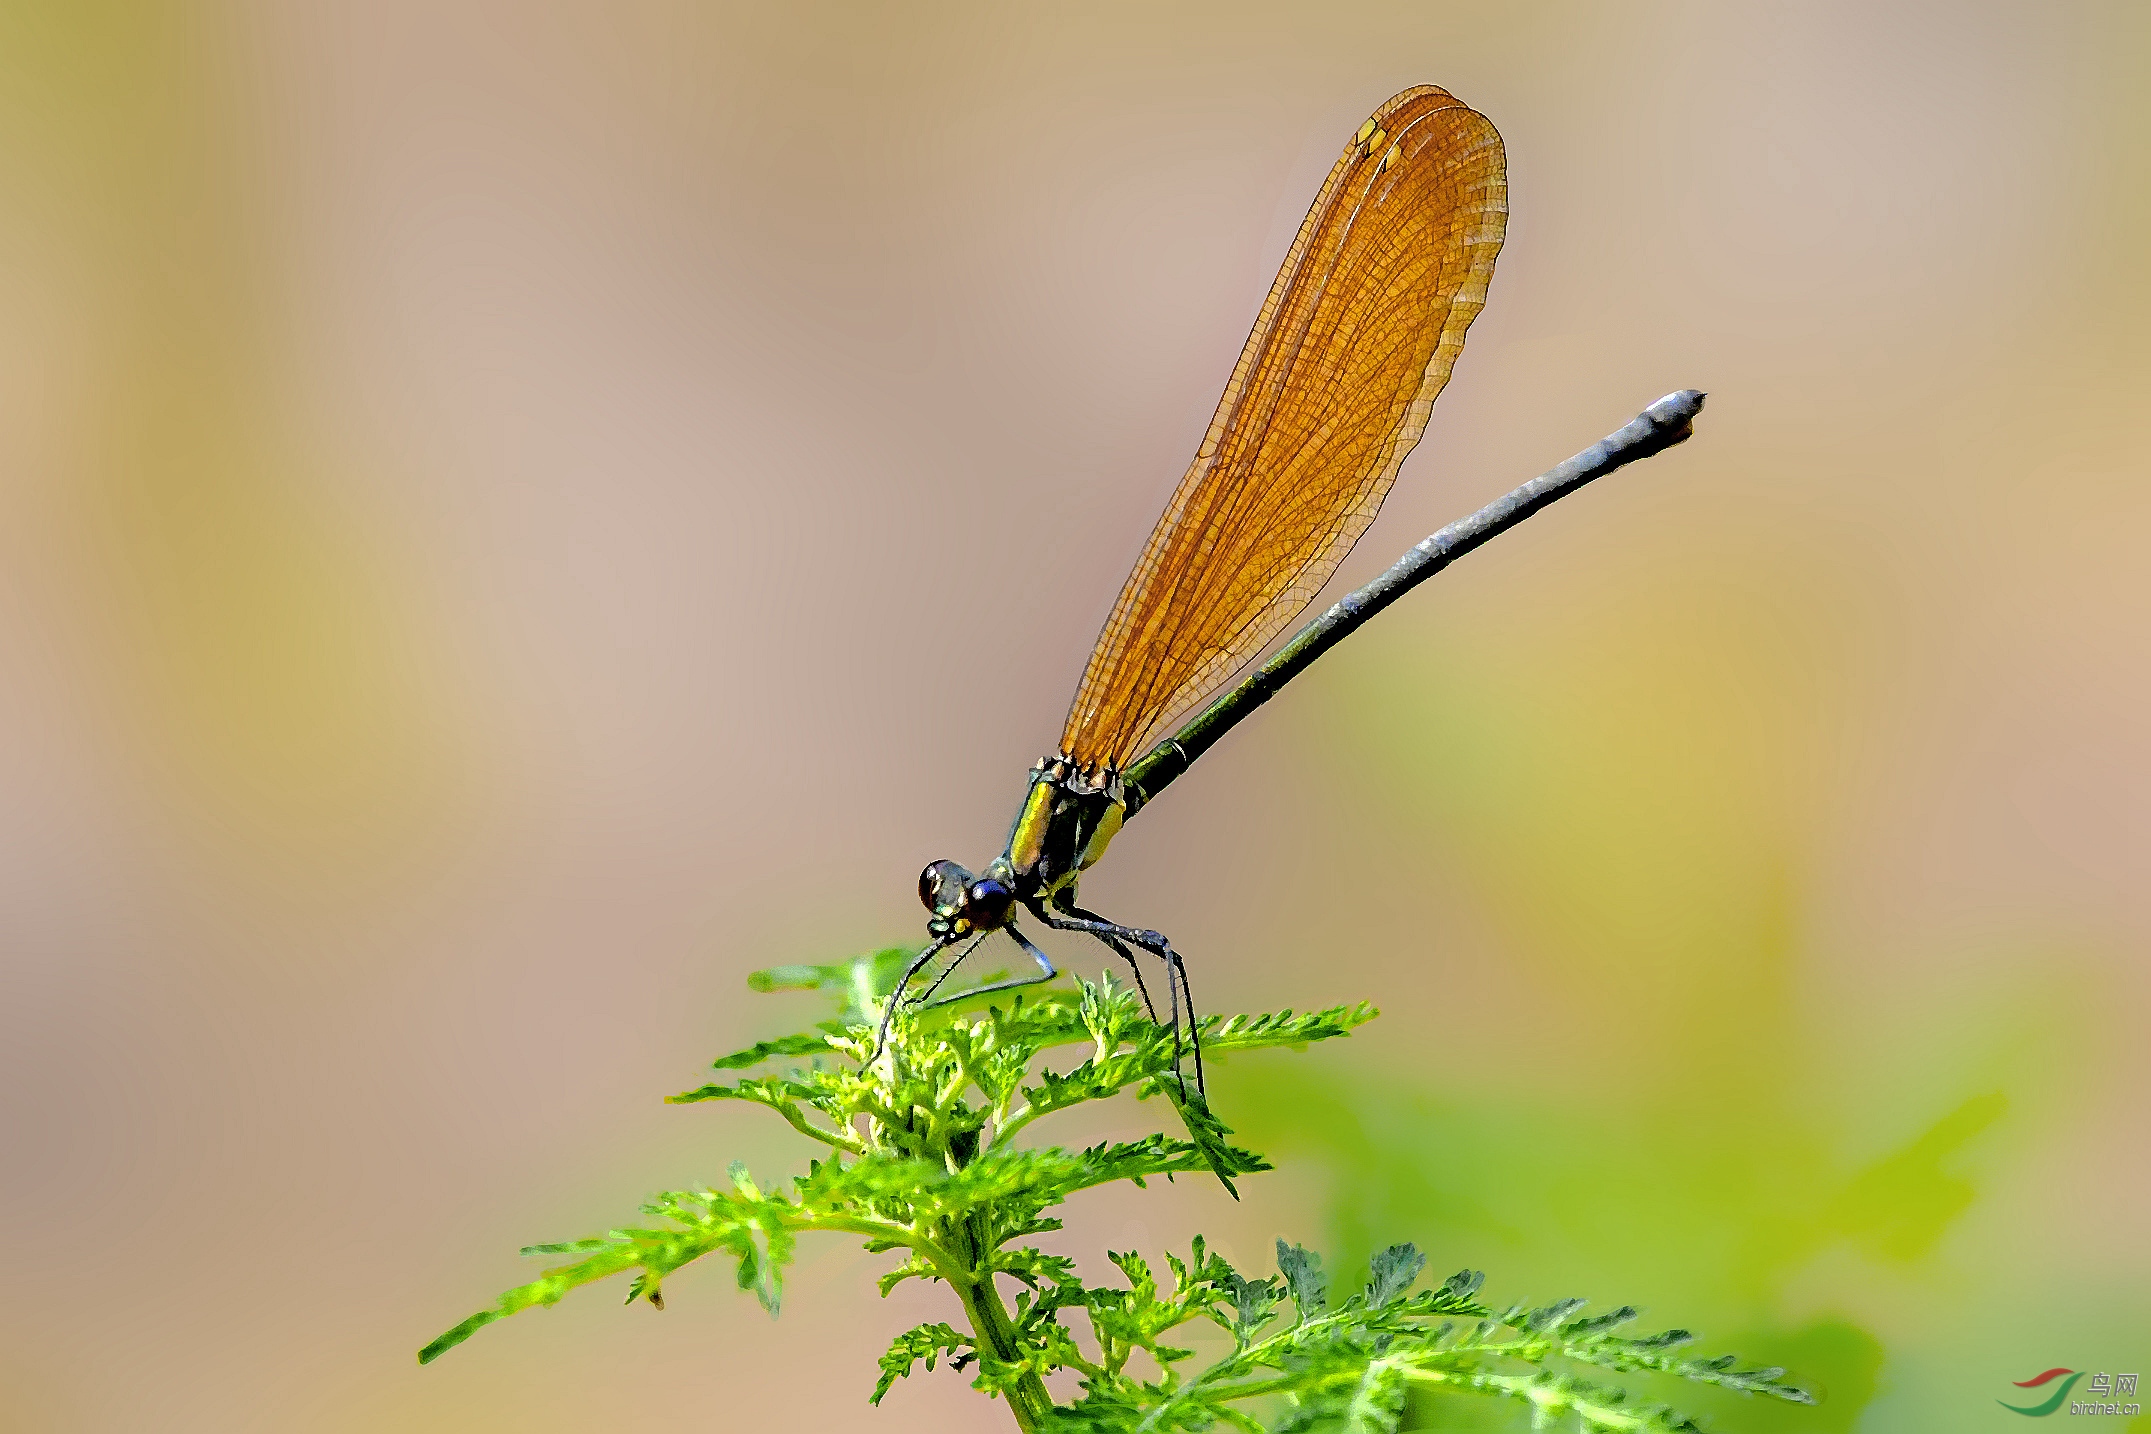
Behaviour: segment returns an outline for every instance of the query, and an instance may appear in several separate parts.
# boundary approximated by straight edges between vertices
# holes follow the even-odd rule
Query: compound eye
[[[953,861],[943,859],[931,863],[922,871],[919,882],[919,892],[922,903],[930,912],[952,908],[960,903],[964,891],[971,881],[971,873]]]
[[[1014,899],[1012,890],[998,879],[986,878],[977,881],[970,886],[967,893],[968,914],[976,926],[998,926],[1005,918]]]

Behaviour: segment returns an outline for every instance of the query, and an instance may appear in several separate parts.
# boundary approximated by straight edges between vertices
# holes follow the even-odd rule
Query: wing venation
[[[1439,88],[1419,86],[1392,98],[1360,129],[1322,187],[1260,312],[1196,457],[1164,510],[1093,651],[1064,729],[1061,751],[1079,765],[1121,769],[1179,716],[1245,666],[1306,607],[1374,517],[1404,458],[1418,439],[1484,299],[1505,227],[1507,197],[1501,140],[1490,123]]]

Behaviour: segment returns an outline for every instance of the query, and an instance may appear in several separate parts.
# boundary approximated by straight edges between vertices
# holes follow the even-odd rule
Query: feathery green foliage
[[[1779,1368],[1737,1369],[1732,1358],[1686,1358],[1687,1332],[1624,1336],[1634,1308],[1587,1316],[1582,1300],[1496,1311],[1476,1299],[1482,1276],[1463,1270],[1435,1289],[1415,1290],[1427,1258],[1407,1243],[1376,1256],[1368,1286],[1331,1308],[1328,1276],[1314,1252],[1278,1241],[1278,1275],[1249,1279],[1197,1237],[1186,1260],[1167,1254],[1164,1284],[1138,1253],[1109,1253],[1117,1283],[1087,1284],[1074,1261],[1027,1242],[1062,1225],[1051,1211],[1071,1194],[1103,1184],[1185,1174],[1212,1175],[1237,1196],[1234,1179],[1270,1167],[1228,1140],[1230,1132],[1181,1074],[1183,1045],[1113,978],[1036,991],[976,1013],[898,1011],[885,1050],[873,1051],[882,1000],[911,953],[894,948],[836,967],[783,967],[752,978],[756,990],[820,990],[836,998],[841,1014],[810,1031],[764,1042],[713,1062],[719,1072],[749,1072],[671,1097],[676,1104],[735,1099],[767,1107],[825,1150],[786,1186],[765,1190],[736,1164],[725,1187],[666,1192],[643,1204],[649,1222],[523,1253],[566,1259],[427,1344],[419,1358],[428,1363],[487,1324],[618,1273],[634,1272],[626,1297],[662,1308],[664,1278],[708,1254],[732,1258],[739,1283],[775,1315],[797,1236],[814,1231],[851,1235],[900,1259],[879,1281],[882,1293],[915,1276],[948,1285],[968,1325],[925,1323],[899,1334],[881,1359],[870,1401],[879,1404],[899,1380],[944,1360],[984,1392],[1005,1399],[1023,1431],[1318,1430],[1397,1431],[1427,1397],[1477,1395],[1526,1406],[1536,1427],[1570,1414],[1587,1430],[1693,1431],[1695,1423],[1663,1406],[1635,1404],[1614,1376],[1651,1373],[1807,1403]],[[1182,1130],[1072,1150],[1022,1138],[1041,1117],[1125,1092],[1170,1103]],[[1204,1021],[1205,1059],[1342,1037],[1377,1013],[1366,1005]],[[1199,1372],[1186,1372],[1196,1352],[1165,1339],[1187,1327],[1220,1355]],[[1057,1403],[1049,1379],[1073,1397]]]

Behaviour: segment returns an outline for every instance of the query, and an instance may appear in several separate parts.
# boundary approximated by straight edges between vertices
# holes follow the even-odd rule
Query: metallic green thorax
[[[1078,874],[1098,861],[1128,812],[1124,794],[1113,774],[1086,773],[1059,759],[1046,759],[1032,769],[1026,798],[1012,827],[1004,855],[988,868],[988,875],[1008,883],[1020,899],[1049,898],[1071,888]]]

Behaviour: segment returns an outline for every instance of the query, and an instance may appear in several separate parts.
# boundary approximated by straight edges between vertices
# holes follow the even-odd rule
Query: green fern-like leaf
[[[870,1402],[881,1404],[898,1381],[945,1363],[964,1370],[974,1387],[1011,1403],[1026,1429],[1146,1434],[1224,1429],[1394,1434],[1416,1401],[1461,1398],[1511,1403],[1540,1425],[1570,1419],[1586,1430],[1693,1431],[1685,1414],[1632,1401],[1621,1377],[1648,1374],[1799,1403],[1812,1398],[1776,1368],[1690,1354],[1687,1330],[1633,1336],[1634,1307],[1592,1313],[1580,1298],[1493,1310],[1478,1297],[1484,1276],[1468,1269],[1420,1290],[1427,1256],[1405,1243],[1375,1255],[1366,1287],[1333,1305],[1329,1276],[1315,1251],[1278,1240],[1276,1275],[1245,1276],[1200,1239],[1159,1266],[1135,1251],[1110,1254],[1106,1282],[1090,1284],[1081,1261],[1027,1243],[1062,1226],[1057,1210],[1074,1193],[1111,1184],[1206,1172],[1238,1198],[1235,1179],[1270,1168],[1260,1155],[1230,1143],[1231,1130],[1190,1076],[1191,1033],[1158,1026],[1133,990],[1106,979],[1008,994],[987,1004],[893,1012],[886,1046],[879,1045],[880,1003],[914,953],[896,947],[842,964],[758,972],[757,990],[820,993],[837,1015],[810,1030],[762,1041],[712,1063],[733,1076],[672,1096],[673,1103],[739,1102],[770,1110],[820,1149],[801,1174],[768,1189],[735,1164],[723,1185],[663,1192],[643,1204],[644,1220],[588,1238],[526,1249],[559,1262],[441,1335],[419,1353],[427,1363],[486,1325],[615,1275],[629,1275],[625,1299],[663,1308],[665,1279],[705,1256],[728,1256],[737,1283],[774,1315],[800,1235],[838,1234],[895,1257],[879,1288],[921,1278],[952,1290],[973,1328],[932,1321],[898,1334],[880,1360]],[[1376,1013],[1360,1005],[1206,1020],[1200,1030],[1206,1064],[1259,1049],[1296,1048],[1345,1035]],[[1064,1110],[1129,1094],[1171,1105],[1181,1130],[1075,1148],[1035,1142],[1031,1128]],[[1230,1335],[1231,1350],[1201,1369],[1183,1330],[1206,1325]],[[1045,1380],[1072,1373],[1080,1396],[1056,1405]]]
[[[973,1340],[944,1322],[917,1325],[896,1337],[879,1361],[880,1376],[869,1402],[878,1406],[898,1378],[908,1378],[916,1364],[922,1361],[929,1372],[933,1369],[938,1356],[945,1353],[960,1356],[974,1348]]]

